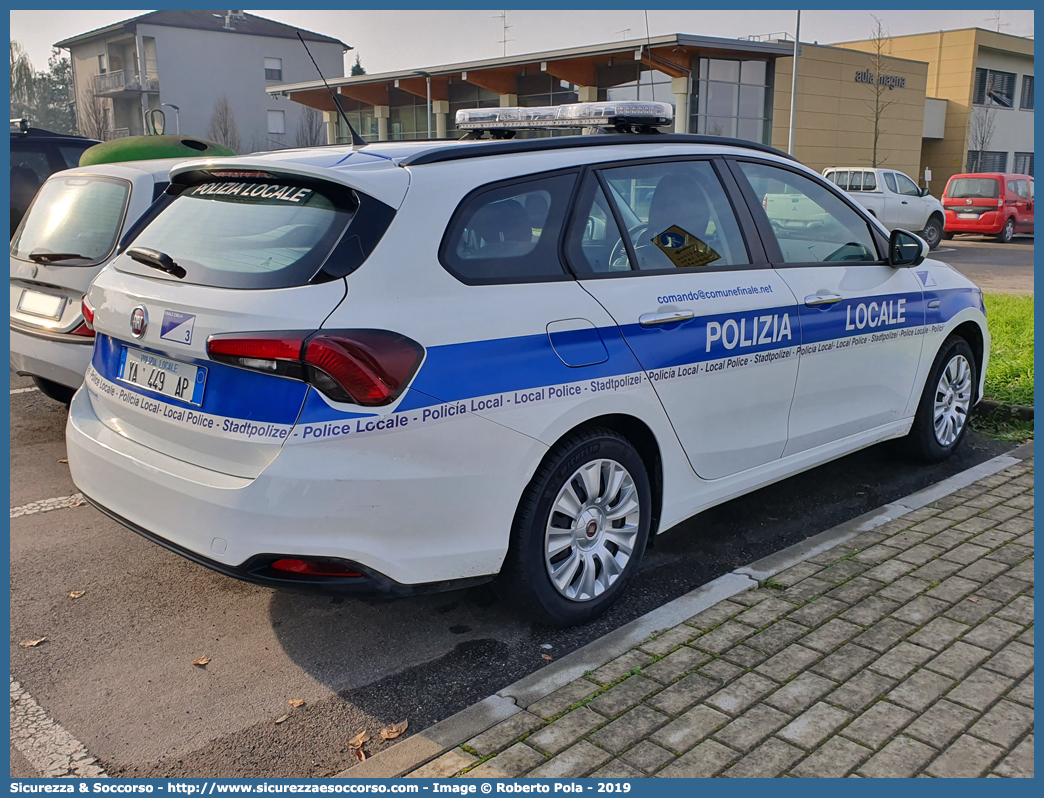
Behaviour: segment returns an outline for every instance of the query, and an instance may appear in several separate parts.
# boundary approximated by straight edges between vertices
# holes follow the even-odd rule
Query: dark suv
[[[100,142],[79,136],[60,134],[29,126],[27,119],[11,120],[10,167],[11,217],[10,235],[12,236],[30,203],[45,180],[55,172],[77,166],[82,152]]]

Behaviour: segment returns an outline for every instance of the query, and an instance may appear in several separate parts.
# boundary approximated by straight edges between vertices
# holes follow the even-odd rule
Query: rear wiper
[[[59,261],[76,259],[91,260],[88,257],[77,253],[72,253],[52,252],[44,250],[34,250],[28,255],[29,259],[37,263],[46,264]]]
[[[145,265],[162,271],[180,279],[186,275],[186,271],[180,266],[168,255],[160,251],[144,247],[134,247],[127,250],[127,254],[134,260]]]

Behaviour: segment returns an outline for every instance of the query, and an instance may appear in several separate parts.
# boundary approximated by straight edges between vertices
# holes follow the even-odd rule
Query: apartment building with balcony
[[[212,10],[162,10],[146,14],[60,41],[54,45],[70,52],[73,73],[72,96],[81,130],[85,113],[100,114],[106,139],[150,132],[157,108],[164,113],[164,132],[211,138],[211,119],[222,97],[228,101],[240,140],[240,152],[295,146],[303,112],[302,106],[270,96],[265,89],[292,80],[319,79],[314,66],[297,36],[299,31],[326,77],[337,78],[344,75],[343,53],[351,49],[340,40],[239,11]]]

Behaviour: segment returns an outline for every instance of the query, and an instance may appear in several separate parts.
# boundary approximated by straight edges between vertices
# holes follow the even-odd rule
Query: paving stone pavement
[[[813,557],[655,636],[574,682],[530,704],[514,716],[408,774],[414,777],[901,777],[1033,777],[1033,459],[1028,459]]]

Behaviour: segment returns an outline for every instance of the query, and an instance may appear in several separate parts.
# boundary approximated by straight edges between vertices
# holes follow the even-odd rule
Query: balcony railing
[[[116,128],[111,131],[111,139],[114,139],[127,137],[131,136],[129,128]]]
[[[94,89],[96,95],[104,95],[126,91],[136,91],[159,92],[159,80],[156,74],[146,73],[144,85],[138,74],[125,71],[119,71],[94,76]]]

